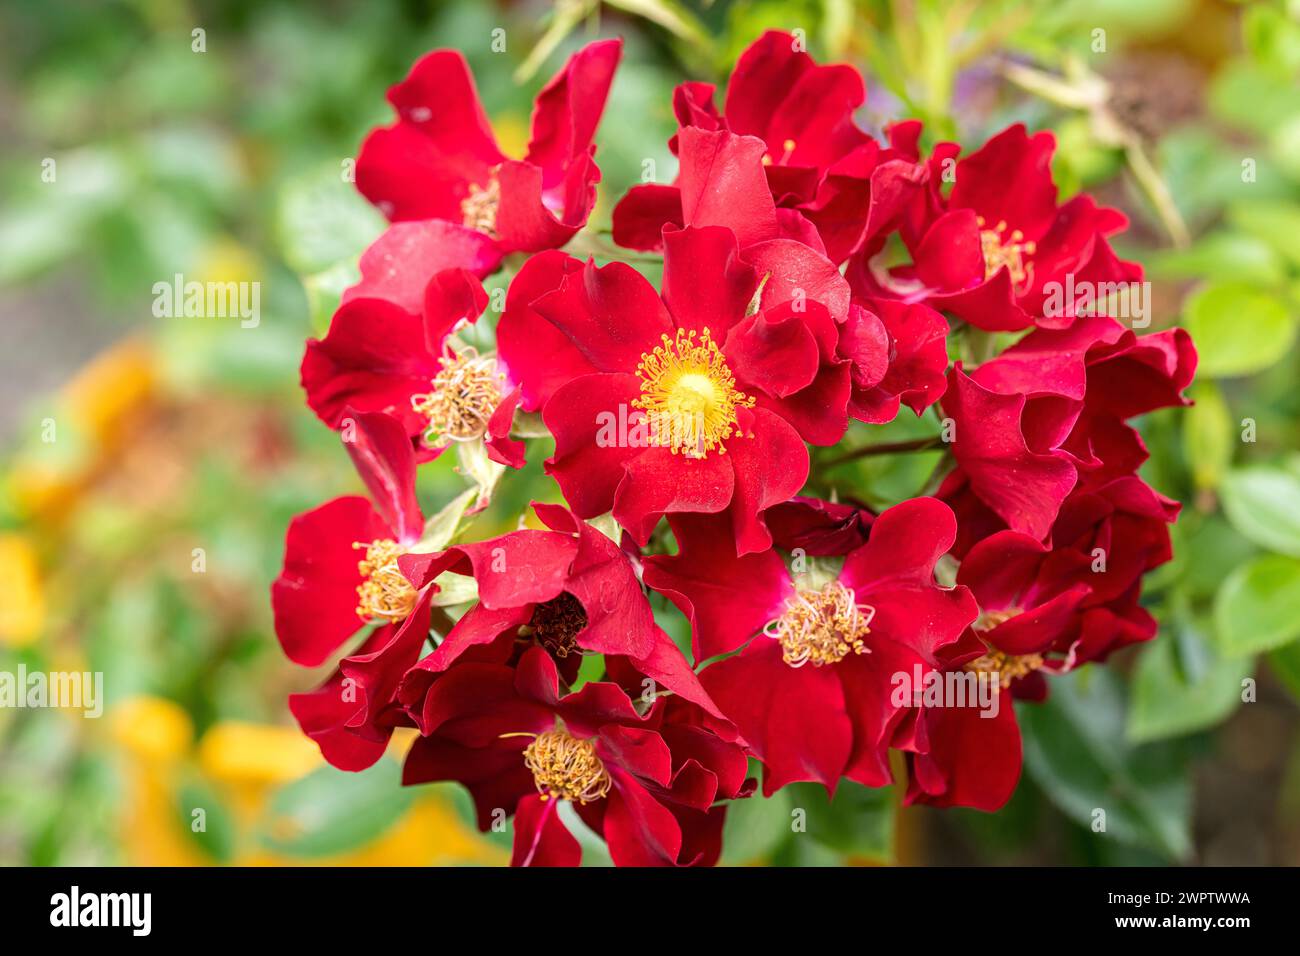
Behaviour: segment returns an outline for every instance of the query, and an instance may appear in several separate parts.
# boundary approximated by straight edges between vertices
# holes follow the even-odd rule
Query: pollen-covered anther
[[[577,739],[562,728],[538,734],[524,751],[524,763],[534,775],[535,786],[543,799],[565,799],[584,804],[606,797],[612,786],[611,777],[597,754],[592,741]]]
[[[404,552],[396,542],[390,539],[378,539],[368,543],[353,542],[353,549],[365,549],[365,558],[358,562],[358,569],[363,579],[357,590],[359,603],[355,611],[364,622],[376,619],[400,621],[408,617],[413,609],[417,598],[416,590],[399,569],[397,560]]]
[[[535,606],[528,628],[533,638],[556,658],[564,659],[573,653],[580,653],[576,640],[578,634],[588,626],[588,616],[584,607],[578,599],[568,592],[562,592],[558,597]]]
[[[691,457],[702,458],[712,451],[725,452],[724,442],[739,431],[737,409],[755,407],[755,398],[740,391],[721,351],[706,328],[701,331],[678,329],[674,338],[662,335],[662,344],[642,355],[637,368],[642,394],[631,404],[645,412],[651,443]]]
[[[1032,280],[1033,264],[1027,259],[1036,253],[1036,242],[1025,241],[1023,233],[1019,229],[1008,232],[1008,224],[1000,220],[993,229],[986,228],[986,219],[977,216],[977,224],[980,229],[981,248],[985,264],[985,279],[991,278],[1004,266],[1008,269],[1013,285],[1018,288],[1028,284]]]
[[[800,667],[810,662],[815,666],[836,663],[850,654],[870,653],[865,643],[875,611],[873,607],[857,603],[854,591],[834,579],[817,591],[801,591],[789,599],[785,613],[765,626],[763,633],[781,643],[784,662],[793,667]]]
[[[1010,686],[1013,681],[1024,677],[1043,666],[1044,662],[1043,656],[1036,653],[1025,655],[1010,655],[989,647],[988,653],[964,665],[967,671],[992,675],[997,675],[1000,687],[1004,689]]]
[[[471,184],[467,195],[462,201],[460,206],[463,218],[463,224],[468,228],[476,230],[494,239],[498,238],[496,227],[501,196],[499,180],[495,169],[490,174],[486,185]]]
[[[480,438],[486,433],[490,418],[502,400],[502,377],[495,358],[480,356],[473,347],[464,349],[459,355],[440,358],[442,368],[432,380],[430,392],[412,395],[411,402],[413,410],[429,420],[423,440],[429,447],[437,447],[452,442],[468,442]]]

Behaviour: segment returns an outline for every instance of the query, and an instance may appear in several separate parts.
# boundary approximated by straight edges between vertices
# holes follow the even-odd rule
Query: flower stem
[[[863,446],[821,463],[822,468],[831,468],[847,462],[870,456],[933,450],[942,447],[946,444],[940,436],[934,436],[927,438]]]

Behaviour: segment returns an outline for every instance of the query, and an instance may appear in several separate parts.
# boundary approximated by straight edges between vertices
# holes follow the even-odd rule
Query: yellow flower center
[[[411,399],[413,411],[429,419],[423,441],[432,448],[452,442],[466,442],[480,438],[485,434],[490,418],[502,399],[502,378],[494,357],[480,357],[474,348],[465,348],[458,357],[439,359],[443,369],[432,379],[430,392],[413,395]]]
[[[543,799],[566,799],[584,804],[603,798],[609,793],[612,785],[611,777],[598,756],[591,741],[576,739],[565,730],[557,729],[538,734],[523,752],[525,765],[532,771],[536,787]]]
[[[416,602],[417,592],[398,567],[397,560],[404,552],[392,539],[378,539],[369,543],[353,542],[353,549],[365,549],[365,558],[358,563],[358,569],[364,580],[357,588],[359,602],[355,612],[364,622],[377,618],[399,622],[409,616]]]
[[[872,606],[857,604],[854,592],[837,580],[831,580],[818,591],[801,591],[791,598],[782,616],[768,623],[763,631],[767,636],[779,641],[782,647],[784,662],[793,667],[800,667],[810,662],[817,666],[838,662],[849,654],[869,653],[864,640],[870,633],[869,625],[876,611]]]
[[[710,450],[725,453],[723,442],[738,431],[737,408],[753,408],[755,399],[740,392],[722,353],[706,328],[697,334],[694,330],[678,329],[675,338],[663,334],[661,346],[643,354],[637,368],[642,394],[631,404],[646,412],[652,443],[691,457],[704,458]]]
[[[490,175],[486,187],[471,183],[467,197],[461,201],[461,210],[465,226],[483,233],[494,239],[498,237],[496,223],[500,201],[500,186],[495,169]]]
[[[986,654],[966,664],[964,670],[991,675],[997,675],[1000,687],[1005,689],[1015,680],[1026,676],[1041,667],[1044,662],[1043,656],[1037,653],[1019,656],[1012,655],[990,648]]]
[[[562,659],[577,651],[576,637],[588,624],[588,617],[584,607],[571,593],[563,592],[558,597],[536,606],[529,624],[531,635],[538,643],[556,657]]]
[[[980,228],[981,247],[985,263],[985,279],[992,278],[1004,265],[1008,270],[1014,286],[1019,288],[1032,280],[1033,266],[1026,258],[1036,253],[1036,243],[1032,241],[1025,242],[1023,234],[1019,229],[1007,233],[1007,223],[1000,220],[993,229],[985,228],[986,222],[983,217],[977,217],[977,224]]]

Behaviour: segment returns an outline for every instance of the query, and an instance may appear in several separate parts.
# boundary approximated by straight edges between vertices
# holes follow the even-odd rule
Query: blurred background
[[[671,87],[688,77],[723,82],[737,54],[764,29],[803,30],[815,57],[855,62],[868,78],[867,129],[911,115],[927,122],[927,142],[955,136],[972,148],[1012,120],[1057,132],[1055,172],[1064,197],[1086,188],[1133,218],[1119,252],[1145,263],[1156,294],[1153,330],[1182,322],[1202,353],[1193,409],[1152,415],[1141,424],[1153,454],[1143,476],[1184,505],[1173,562],[1149,577],[1146,601],[1163,626],[1157,642],[1056,682],[1048,704],[1021,710],[1027,771],[1012,803],[995,815],[899,808],[897,791],[844,787],[834,804],[800,786],[732,810],[724,863],[1300,864],[1300,418],[1295,341],[1300,299],[1300,1],[1064,0],[1018,3],[922,0],[560,0],[329,3],[6,0],[0,22],[0,670],[104,672],[104,715],[0,707],[0,864],[495,864],[507,861],[509,834],[478,835],[456,787],[399,788],[400,739],[375,769],[353,776],[329,769],[288,717],[284,697],[321,679],[283,659],[271,630],[268,594],[292,515],[360,487],[335,437],[305,408],[296,378],[305,338],[321,334],[361,251],[383,224],[348,182],[348,165],[367,129],[391,120],[383,92],[428,48],[456,47],[467,55],[504,150],[522,154],[533,94],[575,47],[598,35],[623,35],[626,50],[597,141],[603,179],[597,226],[649,157],[670,180]],[[153,286],[180,273],[189,281],[259,281],[261,320],[154,317]],[[919,457],[855,461],[836,480],[881,507],[916,492],[931,464]],[[557,500],[536,452],[524,477],[506,482],[474,534],[510,529],[529,499]],[[463,487],[447,457],[421,474],[421,494],[435,509]],[[810,806],[810,841],[789,839],[790,807]],[[910,438],[916,423],[901,420],[870,441]],[[1096,806],[1110,813],[1104,838],[1089,829]],[[679,635],[685,622],[661,607],[665,626]],[[505,53],[490,48],[495,28],[505,28]]]

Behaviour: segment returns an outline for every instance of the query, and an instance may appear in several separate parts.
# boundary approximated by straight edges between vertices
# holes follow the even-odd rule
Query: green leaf
[[[236,829],[231,815],[224,802],[210,786],[196,779],[183,784],[179,792],[179,810],[181,817],[181,824],[207,855],[219,863],[228,863],[235,855]],[[198,810],[202,811],[202,815],[195,815]],[[202,829],[196,829],[201,823]]]
[[[473,486],[471,490],[475,493],[474,513],[478,511],[489,504],[506,466],[489,459],[484,441],[479,439],[474,441],[457,443],[456,448],[460,472]]]
[[[1274,200],[1237,201],[1228,208],[1228,221],[1244,232],[1256,236],[1267,243],[1294,266],[1300,265],[1300,251],[1294,238],[1300,233],[1300,204]]]
[[[791,837],[791,818],[792,801],[791,788],[786,787],[766,799],[759,792],[748,798],[733,801],[728,805],[723,832],[721,865],[744,865],[766,862],[781,844]]]
[[[322,768],[280,790],[273,799],[262,842],[273,851],[305,858],[337,854],[365,845],[380,836],[408,810],[414,798],[414,790],[401,786],[401,768],[395,761],[384,759],[361,773],[349,773],[330,767]]]
[[[445,550],[455,537],[466,512],[479,493],[477,488],[470,488],[461,493],[426,521],[421,538],[408,549],[408,553],[433,553]]]
[[[1215,116],[1234,126],[1255,132],[1261,136],[1267,136],[1270,131],[1296,113],[1297,105],[1293,86],[1279,81],[1271,71],[1243,58],[1226,62],[1215,74],[1210,86],[1207,103]]]
[[[1290,18],[1281,10],[1267,4],[1253,4],[1244,11],[1242,22],[1245,44],[1253,59],[1276,73],[1282,82],[1293,80],[1296,73],[1300,71],[1300,24]]]
[[[1099,817],[1094,811],[1105,811],[1105,831],[1093,831],[1096,837],[1151,848],[1171,859],[1184,860],[1191,854],[1190,821],[1191,793],[1182,751],[1168,742],[1134,745],[1124,737],[1125,705],[1121,681],[1107,670],[1089,667],[1053,681],[1051,695],[1044,703],[1016,706],[1023,737],[1025,765],[1033,779],[1066,815],[1091,831]]]
[[[1297,701],[1300,701],[1300,641],[1293,641],[1283,646],[1275,649],[1269,653],[1268,660],[1270,668]]]
[[[712,49],[713,43],[711,35],[689,9],[673,0],[604,0],[608,5],[651,21],[698,48],[707,51]]]
[[[568,800],[560,800],[555,810],[563,824],[578,842],[581,850],[581,867],[613,867],[614,863],[605,840],[587,825]]]
[[[1225,512],[1233,527],[1246,538],[1264,548],[1300,558],[1300,474],[1270,466],[1251,466],[1231,470],[1222,480],[1221,495]]]
[[[1207,235],[1186,249],[1171,249],[1154,252],[1146,261],[1153,278],[1213,280],[1233,280],[1259,285],[1276,286],[1284,280],[1286,273],[1280,256],[1270,243],[1256,236],[1224,231]]]
[[[366,201],[342,175],[340,167],[326,167],[289,182],[281,192],[275,220],[276,237],[284,259],[294,270],[303,275],[316,275],[342,261],[354,258],[381,233],[385,225],[383,216]]]
[[[1200,628],[1188,620],[1176,634],[1164,634],[1143,651],[1134,676],[1132,705],[1127,724],[1128,740],[1139,743],[1192,733],[1213,725],[1227,717],[1241,702],[1242,681],[1253,673],[1251,658],[1225,656],[1216,651]],[[1194,654],[1198,659],[1195,664],[1179,659],[1181,650],[1183,658]]]
[[[322,336],[328,332],[333,313],[337,310],[343,293],[346,289],[360,281],[361,277],[357,259],[353,258],[338,262],[321,272],[303,278],[302,282],[307,296],[311,327],[316,334]]]
[[[818,843],[847,857],[890,863],[894,852],[893,840],[896,800],[892,787],[871,788],[846,780],[840,783],[833,801],[827,799],[825,789],[819,785],[808,783],[794,784],[784,789],[791,791],[794,810],[803,809],[806,813],[807,835]]]
[[[438,590],[431,596],[431,603],[438,607],[452,607],[478,600],[478,588],[476,578],[447,571],[439,575],[435,580]]]
[[[1243,283],[1210,283],[1191,296],[1185,306],[1184,323],[1196,342],[1200,359],[1199,372],[1204,376],[1217,377],[1250,375],[1268,368],[1288,353],[1295,339],[1296,319],[1280,301]]]
[[[515,71],[514,77],[515,83],[524,83],[533,77],[546,60],[573,31],[596,7],[596,0],[562,0],[554,5],[550,14],[550,22],[546,30],[525,59]]]
[[[1198,382],[1194,392],[1195,404],[1187,410],[1183,428],[1184,449],[1196,486],[1203,489],[1215,489],[1230,464],[1236,437],[1230,413],[1220,391],[1211,380]]]
[[[1227,654],[1239,656],[1253,654],[1281,646],[1300,636],[1300,560],[1280,555],[1266,555],[1238,568],[1224,582],[1215,600],[1214,615],[1220,648]]]

